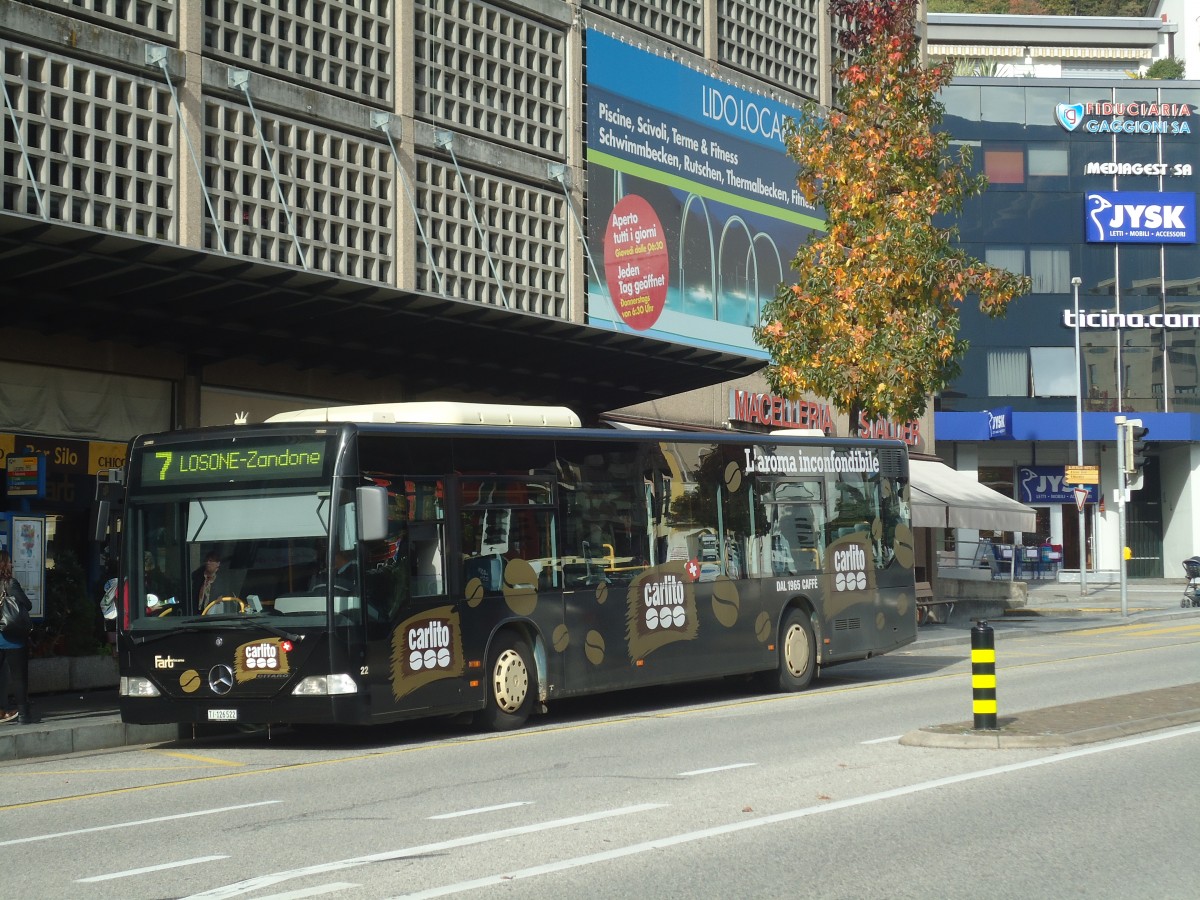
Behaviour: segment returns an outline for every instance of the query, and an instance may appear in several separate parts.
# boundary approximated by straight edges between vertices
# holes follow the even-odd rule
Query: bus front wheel
[[[481,725],[490,730],[508,730],[518,728],[524,724],[531,712],[535,696],[536,675],[529,646],[521,637],[511,631],[498,636],[489,655],[487,704],[477,719]]]
[[[792,609],[786,615],[780,633],[777,670],[768,674],[769,687],[784,692],[793,692],[803,690],[812,682],[817,665],[815,636],[808,616],[802,609]]]

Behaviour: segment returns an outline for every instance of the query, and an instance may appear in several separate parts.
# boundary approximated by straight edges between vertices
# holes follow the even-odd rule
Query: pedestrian
[[[27,626],[0,632],[0,724],[16,721],[31,722],[28,694],[28,652],[29,630]],[[28,623],[28,615],[32,608],[32,604],[19,582],[14,576],[10,554],[5,550],[0,550],[0,598],[9,597],[15,598],[19,606],[27,614],[23,622]]]

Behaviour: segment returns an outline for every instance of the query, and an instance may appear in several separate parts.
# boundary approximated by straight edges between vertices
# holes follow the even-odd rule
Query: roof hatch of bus
[[[559,406],[535,406],[427,401],[429,402],[387,403],[306,409],[279,413],[267,418],[266,422],[339,422],[433,424],[581,428],[580,418],[568,408]]]

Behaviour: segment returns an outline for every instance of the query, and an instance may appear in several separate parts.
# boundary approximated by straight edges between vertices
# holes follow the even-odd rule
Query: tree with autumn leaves
[[[831,15],[848,24],[841,41],[851,60],[838,73],[841,86],[833,111],[806,103],[801,120],[789,123],[785,136],[789,155],[799,166],[798,187],[808,201],[825,208],[826,231],[813,233],[791,263],[798,281],[783,285],[767,305],[754,337],[772,357],[765,376],[773,391],[787,397],[808,393],[827,398],[856,425],[858,411],[870,418],[910,419],[923,414],[930,396],[958,375],[967,344],[958,338],[960,304],[973,294],[986,314],[1001,317],[1011,299],[1029,291],[1030,279],[983,264],[955,246],[956,228],[936,223],[959,214],[964,200],[984,191],[985,177],[970,174],[968,150],[951,156],[949,135],[938,129],[944,110],[936,95],[952,79],[949,67],[924,67],[917,30],[918,0],[830,0]]]

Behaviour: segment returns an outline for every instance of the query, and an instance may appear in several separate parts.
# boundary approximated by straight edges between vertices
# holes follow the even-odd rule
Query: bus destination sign
[[[141,470],[141,485],[146,486],[171,486],[208,483],[230,483],[319,477],[323,474],[327,450],[326,444],[320,441],[276,442],[241,442],[218,446],[181,446],[159,449],[145,447]]]

